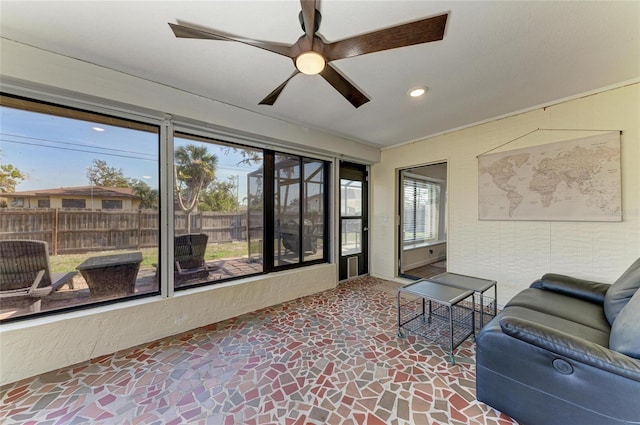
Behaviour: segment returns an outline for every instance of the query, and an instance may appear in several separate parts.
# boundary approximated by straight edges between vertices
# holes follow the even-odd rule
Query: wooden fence
[[[0,209],[0,239],[26,239],[47,241],[52,255],[102,250],[137,249],[148,247],[157,247],[159,243],[159,213],[154,210],[141,210],[127,211],[59,209]],[[210,242],[246,241],[247,233],[247,212],[222,213],[216,212],[198,212],[191,214],[191,233],[207,233]],[[176,234],[187,233],[185,213],[176,212],[174,224]]]

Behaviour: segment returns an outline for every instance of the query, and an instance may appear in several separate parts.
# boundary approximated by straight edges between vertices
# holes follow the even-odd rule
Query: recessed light
[[[105,131],[105,129],[100,127],[99,127],[95,126],[97,127],[92,127],[92,131],[93,130],[97,132],[101,132]]]
[[[424,95],[426,91],[426,88],[424,87],[417,87],[413,88],[408,91],[408,95],[411,97],[420,97]]]

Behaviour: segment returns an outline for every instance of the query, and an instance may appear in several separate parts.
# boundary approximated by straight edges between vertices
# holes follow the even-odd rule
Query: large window
[[[302,248],[303,260],[307,260],[324,259],[324,229],[327,227],[325,222],[326,216],[327,187],[326,180],[327,167],[324,162],[310,159],[303,160],[303,187],[302,198],[304,199],[303,206]]]
[[[325,214],[326,196],[326,166],[324,162],[292,155],[276,154],[273,166],[274,178],[274,266],[283,266],[321,259],[325,258],[324,245]]]
[[[159,150],[159,126],[8,96],[0,96],[0,192],[13,195],[13,199],[27,200],[19,204],[0,195],[0,321],[159,293],[159,286],[154,265],[159,264],[158,246],[160,237],[158,212]],[[104,199],[105,193],[117,193],[128,201]]]
[[[123,208],[123,204],[122,200],[102,200],[101,205],[102,209],[113,209],[122,210]]]
[[[85,209],[86,207],[86,200],[84,199],[64,199],[63,197],[62,202],[62,208],[77,209]]]
[[[177,132],[174,139],[174,229],[174,282],[176,290],[258,273],[263,273],[327,260],[326,244],[327,164],[323,161],[292,155],[260,150],[209,138]],[[268,187],[266,182],[272,179],[272,184]]]
[[[300,157],[277,154],[275,158],[274,183],[274,225],[275,229],[274,248],[274,265],[294,264],[300,261],[301,245],[300,231],[301,223],[300,219],[301,211],[301,173],[302,165]]]
[[[263,218],[263,180],[254,176],[263,168],[264,159],[262,151],[209,138],[176,132],[174,139],[174,286],[179,289],[263,272],[262,243],[264,239]]]
[[[414,246],[418,244],[439,240],[440,199],[441,185],[437,182],[431,181],[423,177],[410,175],[406,173],[403,179],[403,242],[405,246]]]
[[[210,284],[246,276],[328,261],[327,235],[329,163],[323,160],[242,145],[218,139],[204,129],[165,134],[158,124],[133,120],[123,114],[117,117],[4,95],[0,97],[0,278],[0,322],[157,294]],[[160,165],[160,153],[173,144],[173,164]],[[165,217],[173,222],[173,235],[160,232]],[[164,198],[159,191],[160,181],[170,182]],[[160,253],[161,246],[167,246],[169,251]]]

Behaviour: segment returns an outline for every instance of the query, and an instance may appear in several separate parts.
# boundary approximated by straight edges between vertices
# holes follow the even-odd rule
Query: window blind
[[[425,242],[438,239],[439,215],[440,184],[416,178],[405,176],[403,182],[403,225],[404,229],[403,240],[404,244]]]

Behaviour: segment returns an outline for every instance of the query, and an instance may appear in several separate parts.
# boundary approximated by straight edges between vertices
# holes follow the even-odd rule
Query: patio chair
[[[281,236],[283,244],[286,250],[288,250],[297,255],[298,254],[298,245],[299,241],[298,232],[299,227],[298,224],[298,220],[290,220],[281,226]],[[317,238],[314,227],[311,221],[306,218],[303,223],[303,240],[301,241],[303,248],[305,254],[309,253],[314,254],[317,252]]]
[[[41,299],[66,284],[73,290],[72,279],[78,272],[51,273],[47,242],[34,240],[0,240],[0,302],[4,303],[9,302],[28,306],[30,312],[40,311]]]
[[[208,235],[204,234],[186,234],[174,237],[174,277],[175,283],[182,283],[187,280],[199,278],[200,279],[207,278],[210,272],[216,270],[218,266],[207,265],[204,258],[208,240]]]

